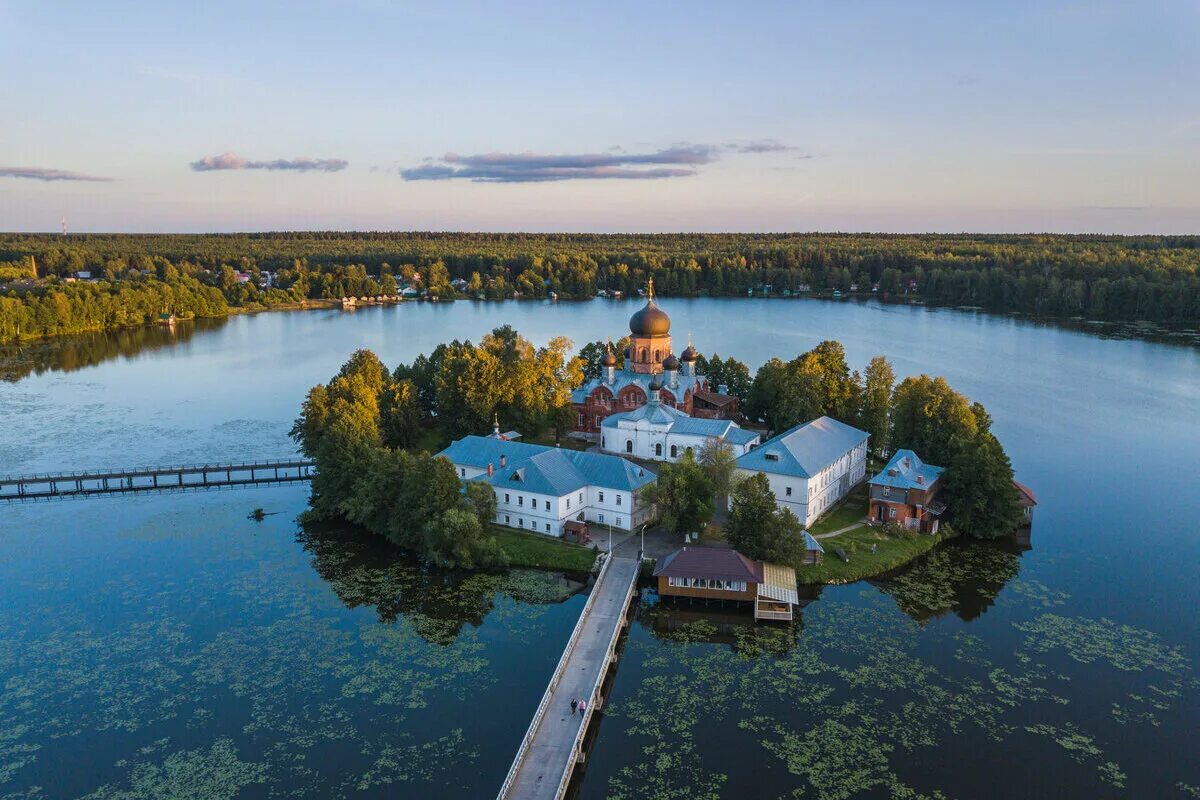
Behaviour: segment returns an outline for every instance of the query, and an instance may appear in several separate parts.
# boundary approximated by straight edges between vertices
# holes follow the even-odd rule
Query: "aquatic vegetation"
[[[880,587],[894,598],[900,610],[922,623],[945,612],[955,611],[967,619],[977,616],[991,604],[1004,586],[1019,574],[1019,557],[996,543],[971,543],[957,542],[936,549],[910,567],[879,583]]]
[[[1039,581],[1027,578],[1021,578],[1012,582],[1009,587],[1016,597],[1028,604],[1046,607],[1055,607],[1064,605],[1072,596],[1068,593],[1053,589]]]
[[[208,800],[231,800],[249,785],[266,783],[268,772],[264,764],[240,760],[232,740],[220,739],[207,748],[173,753],[160,763],[138,763],[131,771],[125,786],[106,785],[87,795],[83,800],[184,800],[188,798],[204,798]]]
[[[1026,634],[1025,649],[1033,653],[1044,653],[1059,649],[1063,650],[1074,660],[1083,663],[1103,662],[1116,669],[1131,672],[1154,670],[1177,676],[1189,668],[1189,661],[1181,648],[1168,646],[1162,643],[1158,635],[1150,631],[1120,624],[1108,619],[1069,618],[1054,614],[1044,614],[1028,622],[1015,624],[1016,629]]]

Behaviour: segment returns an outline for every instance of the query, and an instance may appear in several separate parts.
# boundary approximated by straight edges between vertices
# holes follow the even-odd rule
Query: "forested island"
[[[598,293],[631,295],[652,278],[661,296],[862,296],[889,302],[915,302],[974,307],[997,313],[1020,313],[1042,318],[1154,323],[1168,328],[1200,325],[1200,236],[791,234],[662,234],[656,235],[306,232],[214,235],[0,234],[0,341],[110,329],[153,321],[159,314],[216,318],[236,311],[293,306],[308,301],[395,294],[399,289],[427,299],[594,298]]]
[[[454,340],[391,370],[370,350],[357,350],[330,381],[310,389],[291,434],[304,454],[316,462],[309,515],[314,520],[347,520],[437,563],[467,568],[491,568],[514,565],[579,569],[591,556],[552,537],[511,531],[495,524],[497,498],[488,482],[460,479],[451,461],[433,454],[449,441],[503,427],[523,430],[527,440],[576,447],[587,446],[565,439],[574,416],[570,391],[597,368],[594,362],[606,345],[593,341],[574,354],[571,340],[559,336],[540,349],[509,326],[501,326],[476,343]],[[983,405],[956,392],[943,377],[914,376],[897,383],[889,360],[876,355],[862,372],[850,369],[842,344],[831,339],[788,361],[770,359],[752,375],[747,364],[715,355],[699,357],[702,370],[725,381],[744,403],[750,419],[774,433],[814,417],[832,416],[863,428],[878,455],[909,447],[947,465],[945,493],[953,509],[953,524],[934,537],[893,525],[883,526],[878,552],[863,553],[852,568],[800,568],[801,581],[838,582],[884,572],[916,557],[957,532],[975,539],[995,539],[1011,533],[1020,521],[1011,463],[991,428],[991,418]],[[657,524],[676,535],[707,528],[719,497],[731,496],[731,514],[722,536],[748,556],[799,566],[803,564],[802,525],[790,511],[779,509],[765,480],[736,480],[732,452],[715,439],[694,456],[658,465],[656,479],[643,490],[657,509]]]

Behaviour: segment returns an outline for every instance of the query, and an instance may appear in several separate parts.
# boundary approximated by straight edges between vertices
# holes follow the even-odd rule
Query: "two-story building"
[[[641,490],[656,479],[653,473],[638,465],[617,456],[571,450],[480,436],[468,436],[453,443],[439,454],[452,461],[461,480],[483,480],[491,485],[497,497],[496,524],[561,537],[568,521],[584,521],[630,531],[653,519],[654,507],[641,500]]]
[[[777,435],[737,459],[734,480],[757,473],[764,473],[779,506],[791,510],[806,528],[865,478],[869,434],[828,416],[822,416]]]
[[[869,516],[871,521],[880,524],[891,522],[924,533],[936,533],[938,529],[938,518],[946,507],[937,498],[944,468],[926,464],[912,450],[900,449],[895,453],[881,472],[869,480]]]

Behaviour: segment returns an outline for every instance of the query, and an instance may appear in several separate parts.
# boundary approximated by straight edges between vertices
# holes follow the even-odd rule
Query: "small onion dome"
[[[601,360],[601,365],[604,367],[615,367],[618,362],[617,358],[611,349],[608,349],[603,356]]]
[[[659,377],[657,374],[653,376],[649,385],[649,389],[653,394],[659,391],[664,387]]]
[[[662,363],[663,369],[667,371],[675,371],[679,369],[679,361],[674,354],[671,354],[666,357]]]
[[[657,306],[652,297],[643,308],[630,317],[629,324],[632,335],[646,337],[665,336],[669,334],[670,326],[669,316]]]
[[[687,348],[683,352],[681,357],[684,362],[693,362],[697,360],[699,355],[695,348],[690,343]]]

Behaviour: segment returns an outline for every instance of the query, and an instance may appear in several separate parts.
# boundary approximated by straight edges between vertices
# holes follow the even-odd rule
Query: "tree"
[[[430,556],[450,565],[466,569],[503,567],[508,564],[508,558],[494,538],[487,536],[476,515],[465,509],[453,508],[444,511],[440,514],[429,519],[421,528],[424,552]]]
[[[717,437],[708,437],[702,445],[697,459],[713,487],[716,496],[723,497],[729,493],[736,464],[736,458],[731,445]]]
[[[713,485],[703,470],[690,454],[686,453],[679,462],[664,464],[658,474],[656,481],[641,491],[645,500],[656,505],[659,520],[674,533],[681,534],[698,531],[711,519],[714,512]]]
[[[954,391],[943,377],[932,378],[925,374],[907,378],[894,389],[891,406],[891,430],[889,441],[893,448],[906,448],[914,450],[922,459],[934,464],[948,465],[958,452],[961,444],[972,439],[978,430],[978,419],[964,396]]]
[[[580,350],[578,356],[582,361],[582,381],[593,380],[601,377],[602,373],[601,361],[610,346],[619,363],[623,360],[625,350],[629,344],[629,337],[625,336],[615,343],[599,340],[588,343]]]
[[[485,528],[495,520],[497,509],[497,500],[495,492],[491,485],[482,481],[471,481],[466,483],[464,495],[464,506],[478,518],[481,525]]]
[[[996,437],[987,430],[980,432],[958,452],[947,468],[945,475],[945,494],[956,528],[975,538],[996,538],[1010,533],[1016,529],[1022,519],[1017,490],[1013,483],[1013,473],[1010,461]]]
[[[386,446],[394,448],[409,448],[415,446],[421,434],[421,421],[424,415],[420,407],[415,384],[409,378],[396,381],[389,379],[389,383],[384,389],[381,395],[381,418],[380,425],[383,442]]]
[[[864,374],[864,383],[862,391],[862,406],[859,415],[859,425],[870,434],[870,441],[877,453],[886,453],[890,431],[889,415],[895,375],[890,363],[884,356],[876,356],[871,361]]]
[[[737,481],[732,490],[730,515],[725,527],[725,538],[736,550],[753,559],[793,564],[798,563],[802,552],[801,536],[803,529],[794,513],[787,509],[780,509],[765,474],[757,473]]]

